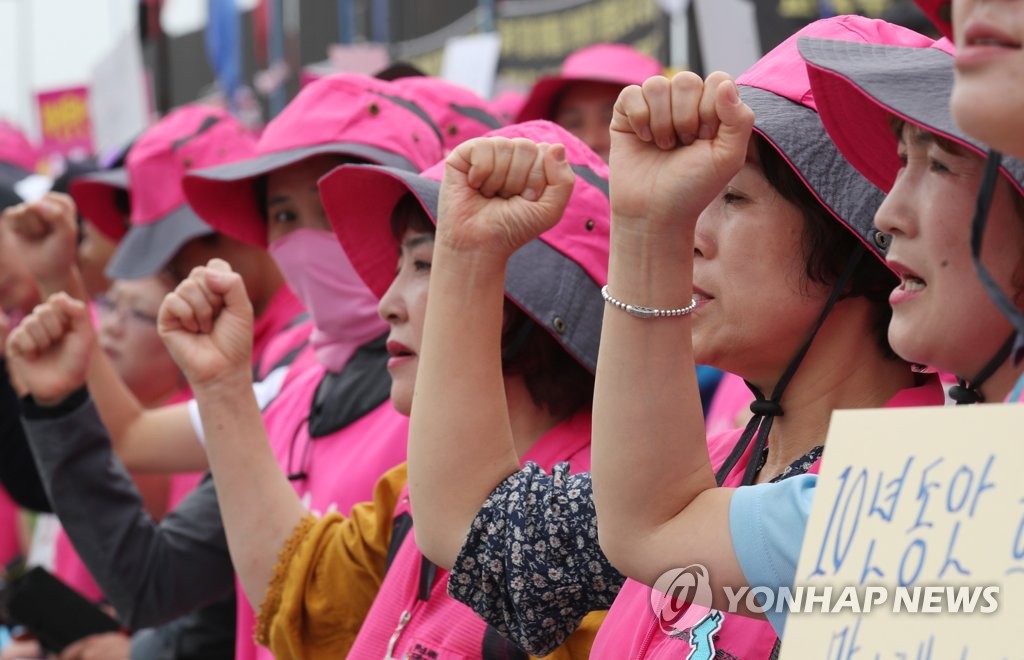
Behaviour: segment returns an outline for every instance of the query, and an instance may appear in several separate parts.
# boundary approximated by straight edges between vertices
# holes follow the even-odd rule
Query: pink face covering
[[[312,319],[314,327],[311,338],[317,359],[330,371],[340,370],[359,346],[384,333],[388,326],[377,314],[378,301],[357,273],[332,232],[324,230],[300,228],[271,243],[268,250],[281,270],[288,285],[305,306]]]

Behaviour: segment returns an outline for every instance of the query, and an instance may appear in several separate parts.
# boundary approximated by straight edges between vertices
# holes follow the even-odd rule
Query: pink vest
[[[255,321],[253,331],[253,365],[264,370],[274,364],[273,355],[282,356],[292,348],[305,341],[313,328],[310,322],[298,322],[304,311],[302,304],[286,285],[282,285],[274,295],[261,315]],[[260,378],[267,373],[259,373]]]
[[[613,603],[595,641],[592,657],[599,658],[647,659],[664,658],[695,660],[709,660],[713,658],[737,658],[745,660],[770,657],[777,635],[767,621],[716,611],[696,605],[674,605],[666,610],[678,614],[670,620],[664,620],[655,614],[652,604],[652,590],[640,583],[628,579]],[[931,377],[925,385],[901,391],[887,403],[887,407],[943,405],[944,397],[938,378]],[[735,430],[709,439],[709,452],[712,464],[717,467],[723,463],[743,431]],[[742,481],[743,473],[750,458],[748,450],[732,470],[723,485],[736,488]],[[807,472],[816,474],[820,466],[819,460]]]
[[[327,436],[311,440],[306,422],[316,389],[326,372],[308,349],[293,363],[280,394],[264,412],[264,422],[273,451],[285,473],[296,477],[291,480],[297,493],[312,512],[322,515],[334,510],[347,516],[353,504],[372,500],[374,485],[387,470],[405,461],[408,431],[408,418],[397,413],[389,400],[343,429]],[[255,613],[239,587],[236,659],[273,658],[269,650],[254,644]]]
[[[471,609],[447,596],[448,572],[436,567],[436,573],[431,586],[426,587],[421,598],[421,571],[424,567],[424,559],[415,544],[414,533],[411,529],[393,560],[378,594],[349,655],[353,658],[410,658],[453,659],[482,658],[487,626]],[[574,472],[588,470],[590,466],[590,410],[584,410],[550,430],[526,454],[523,461],[533,461],[549,471],[555,463],[569,461]],[[395,511],[395,516],[410,512],[408,491],[406,487]]]
[[[749,412],[749,404],[754,400],[754,396],[742,378],[733,374],[725,373],[714,393],[705,421],[706,434],[710,439],[738,428],[742,428],[743,424],[737,426],[736,420],[740,412]]]

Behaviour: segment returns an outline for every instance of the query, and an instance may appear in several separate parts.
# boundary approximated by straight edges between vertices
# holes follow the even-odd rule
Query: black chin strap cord
[[[976,203],[971,226],[971,246],[972,256],[978,276],[990,297],[1001,311],[1012,323],[1020,337],[1019,342],[1024,341],[1024,316],[1009,297],[1001,289],[982,262],[981,254],[986,224],[1000,173],[999,169],[1002,161],[1002,154],[995,150],[990,149]],[[1015,350],[1014,364],[1024,358],[1024,350]],[[1019,344],[1018,349],[1023,348]]]
[[[979,390],[983,385],[1008,359],[1017,340],[1017,331],[1012,331],[1008,337],[994,355],[985,365],[974,378],[969,380],[957,376],[958,384],[950,388],[949,395],[957,405],[965,405],[983,402],[985,398]]]
[[[743,478],[743,485],[753,484],[760,467],[759,458],[764,449],[775,418],[784,414],[780,401],[787,387],[810,348],[815,337],[843,292],[867,250],[863,245],[858,245],[850,255],[842,273],[839,277],[813,328],[800,348],[788,364],[774,388],[769,399],[756,387],[747,381],[747,384],[757,399],[750,404],[750,409],[753,414],[736,445],[716,474],[717,484],[722,484],[753,441],[753,447]]]

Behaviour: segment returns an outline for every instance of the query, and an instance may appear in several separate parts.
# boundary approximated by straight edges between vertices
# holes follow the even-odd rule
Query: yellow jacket
[[[386,559],[393,526],[393,514],[407,479],[406,465],[402,464],[384,474],[375,487],[373,501],[355,505],[347,518],[335,512],[319,519],[309,516],[301,521],[284,546],[259,614],[256,642],[270,648],[276,658],[338,659],[348,653],[384,579]],[[599,625],[604,620],[605,611],[588,614],[579,629],[547,659],[566,660],[587,658]]]

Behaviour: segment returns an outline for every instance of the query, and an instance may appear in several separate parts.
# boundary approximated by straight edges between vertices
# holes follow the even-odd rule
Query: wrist
[[[691,224],[688,229],[685,224],[676,223],[672,226],[663,225],[659,226],[646,221],[641,223],[623,222],[617,217],[613,217],[610,234],[610,249],[613,260],[628,261],[628,267],[647,270],[668,264],[691,271],[694,253],[694,233]]]
[[[213,401],[238,402],[242,397],[252,392],[252,375],[249,369],[243,370],[226,370],[213,377],[200,382],[190,382],[195,399],[205,399]]]
[[[450,277],[461,281],[465,284],[483,280],[500,279],[503,285],[505,271],[510,255],[502,252],[491,252],[480,250],[470,250],[442,243],[435,246],[432,262],[431,272],[432,283],[438,275],[442,279]]]

